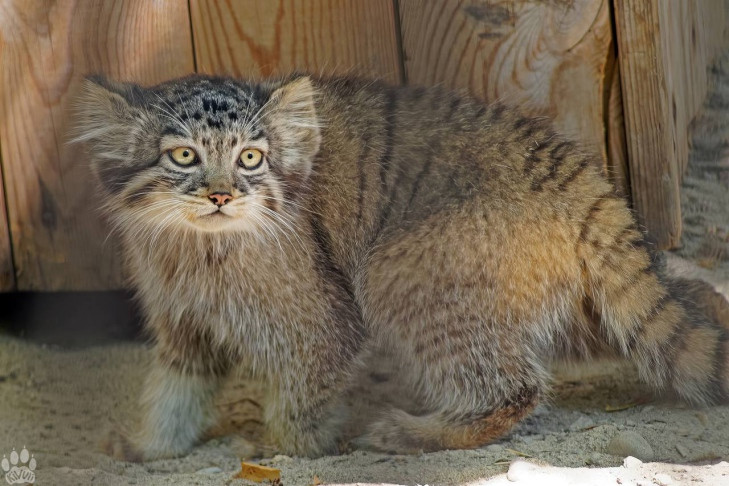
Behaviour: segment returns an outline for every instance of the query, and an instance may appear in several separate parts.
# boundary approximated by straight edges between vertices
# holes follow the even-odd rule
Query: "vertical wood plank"
[[[399,84],[402,79],[395,14],[392,0],[272,0],[268,1],[248,0],[191,0],[191,11],[197,66],[200,72],[222,74],[246,78],[258,78],[301,70],[322,74],[349,73],[381,78]]]
[[[66,144],[70,124],[71,102],[83,75],[101,72],[116,78],[151,83],[190,72],[194,69],[187,0],[115,0],[103,1],[3,0],[0,4],[0,140],[18,290],[74,290],[115,288],[121,284],[120,269],[113,242],[104,242],[108,232],[102,222],[98,209],[102,202],[93,182],[82,149]]]
[[[707,69],[713,58],[722,48],[727,46],[726,3],[722,0],[667,0],[658,2],[638,0],[614,0],[621,80],[633,201],[639,216],[660,249],[674,248],[680,243],[681,229],[680,181],[688,159],[688,128],[692,118],[700,107],[707,92]]]
[[[11,241],[7,221],[7,212],[5,204],[4,181],[0,170],[0,292],[5,292],[15,290],[15,277],[12,259]],[[0,166],[2,165],[0,157]]]
[[[681,224],[679,184],[679,167],[673,152],[671,137],[671,106],[667,82],[664,51],[660,41],[659,8],[658,2],[647,2],[640,0],[616,0],[615,7],[623,99],[627,138],[627,146],[630,159],[630,171],[633,202],[642,223],[647,227],[652,238],[660,248],[671,247],[679,243]]]
[[[553,2],[530,0],[399,0],[406,75],[409,83],[429,85],[438,84],[465,90],[488,101],[499,99],[532,113],[552,117],[561,131],[582,141],[606,159],[603,92],[606,88],[605,72],[611,51],[611,33],[608,0],[577,0]]]

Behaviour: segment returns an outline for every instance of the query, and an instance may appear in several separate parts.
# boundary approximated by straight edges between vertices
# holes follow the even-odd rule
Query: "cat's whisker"
[[[271,103],[271,99],[268,99],[252,116],[248,117],[248,113],[244,121],[244,125],[243,130],[245,132],[249,131],[254,123],[258,120],[260,116],[269,105]]]
[[[126,216],[131,218],[140,219],[150,213],[164,208],[177,206],[179,203],[173,200],[163,200],[161,201],[155,201],[151,203],[134,210],[130,211],[125,211],[121,216]]]
[[[118,212],[114,213],[111,219],[111,232],[127,229],[129,227],[143,228],[142,222],[145,216],[151,212],[163,207],[169,202],[165,201],[164,204],[159,204],[162,202],[159,202],[131,211]]]
[[[192,138],[192,136],[191,132],[187,126],[178,119],[163,112],[158,114],[159,115],[171,121],[180,127],[183,131],[188,137]],[[152,105],[155,106],[159,109],[162,109],[157,105]]]
[[[150,191],[138,192],[134,192],[127,194],[120,198],[123,202],[128,203],[126,202],[131,202],[144,196],[167,196],[165,195],[173,196],[177,196],[178,194],[174,192],[170,191],[164,191],[148,190]]]
[[[182,106],[188,119],[192,118],[191,117],[190,113],[187,108],[187,106],[183,101],[181,96],[178,92],[177,96],[181,106]]]
[[[278,198],[270,196],[260,195],[255,196],[261,199],[284,203],[283,206],[289,205],[293,207],[297,210],[301,210],[316,216],[322,216],[322,214],[298,203],[290,199],[284,198]]]
[[[252,212],[250,215],[259,225],[273,240],[277,245],[282,254],[284,254],[284,251],[279,239],[276,235],[276,231],[270,227],[269,223],[266,222],[263,218]]]
[[[154,248],[159,238],[164,232],[179,215],[179,213],[174,211],[169,214],[160,222],[158,224],[156,231],[149,236],[148,239],[147,247],[151,249]],[[148,260],[153,253],[151,250],[148,255]],[[151,261],[148,263],[151,264]]]
[[[176,121],[181,128],[182,128],[184,133],[190,137],[192,136],[191,131],[187,124],[176,114],[174,109],[170,106],[168,102],[161,97],[157,92],[153,92],[156,97],[163,103],[167,106],[168,110],[156,104],[152,104],[164,113],[174,121]]]
[[[116,221],[114,221],[114,229],[123,229],[134,228],[135,230],[131,237],[136,239],[142,231],[145,231],[149,224],[147,220],[150,213],[164,209],[173,209],[179,205],[173,201],[159,201],[143,208],[134,211],[123,213],[117,216]]]
[[[291,219],[283,213],[281,213],[274,211],[262,204],[252,201],[249,203],[260,208],[267,214],[275,218],[281,219],[285,222],[291,223],[291,225],[287,224],[285,225],[292,231],[301,231],[301,229],[296,222]],[[293,225],[294,227],[290,226]]]
[[[298,234],[302,230],[298,227],[294,228],[279,214],[260,204],[252,202],[250,204],[264,211],[264,214],[266,214],[276,226],[280,228],[280,231],[293,247],[295,251],[297,250],[296,246],[289,236],[289,232],[294,237],[302,250],[306,251],[306,246],[304,242]],[[291,231],[285,231],[285,229],[281,227],[282,225]]]

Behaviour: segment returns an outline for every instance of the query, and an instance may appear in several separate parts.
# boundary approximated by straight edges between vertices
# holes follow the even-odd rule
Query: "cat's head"
[[[315,92],[309,77],[300,76],[259,84],[202,76],[191,76],[148,88],[110,81],[100,77],[88,77],[78,103],[76,140],[87,143],[92,160],[92,166],[106,193],[107,208],[129,226],[142,223],[207,231],[255,231],[273,220],[305,185],[320,143],[320,129],[314,101]]]

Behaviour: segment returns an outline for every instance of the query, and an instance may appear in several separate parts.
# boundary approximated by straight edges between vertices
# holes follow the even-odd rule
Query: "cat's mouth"
[[[223,210],[225,208],[217,208],[203,215],[199,216],[200,219],[209,219],[228,218],[232,216]]]
[[[198,230],[208,232],[251,230],[255,232],[255,226],[247,216],[242,213],[240,207],[232,207],[225,206],[218,208],[206,208],[205,212],[201,212],[192,211],[186,215],[188,223]]]
[[[219,209],[214,211],[213,211],[201,217],[204,218],[212,218],[231,217],[220,210]]]
[[[234,218],[229,214],[218,208],[207,213],[194,215],[190,215],[190,221],[196,226],[206,229],[215,228],[219,228],[227,225],[228,222],[232,222]]]
[[[191,214],[187,217],[190,223],[199,230],[210,232],[215,232],[229,228],[239,220],[228,212],[220,209],[216,209],[203,214]]]

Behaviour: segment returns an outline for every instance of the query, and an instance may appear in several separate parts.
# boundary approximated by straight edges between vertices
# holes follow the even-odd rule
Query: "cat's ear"
[[[293,121],[312,122],[316,120],[316,112],[314,103],[315,89],[309,76],[301,76],[284,84],[272,93],[269,102],[272,109],[279,110],[286,113],[290,117],[302,117],[299,119]]]
[[[144,147],[140,147],[145,134],[149,133],[149,129],[144,127],[143,90],[135,85],[110,81],[99,76],[86,78],[75,104],[75,124],[72,142],[84,142],[90,156],[91,168],[105,189],[111,192],[119,191],[122,185],[134,171],[135,163]]]
[[[308,76],[301,76],[290,81],[277,88],[271,95],[268,101],[264,117],[275,138],[274,143],[283,149],[284,165],[308,175],[311,165],[311,161],[318,151],[321,139],[320,130],[320,123],[315,104],[316,91],[311,80]]]
[[[96,75],[87,77],[83,83],[81,91],[75,103],[75,130],[73,142],[92,142],[97,143],[104,140],[111,142],[129,132],[130,124],[134,123],[137,111],[134,106],[141,101],[141,88],[132,84],[115,82],[100,76]],[[104,143],[105,148],[109,148],[109,143]]]

